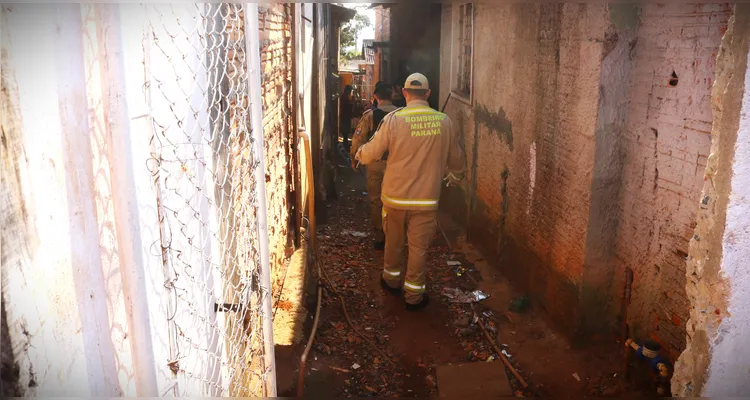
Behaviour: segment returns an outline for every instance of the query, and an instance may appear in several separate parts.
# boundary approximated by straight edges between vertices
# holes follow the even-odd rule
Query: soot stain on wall
[[[477,104],[474,110],[475,124],[481,124],[487,127],[489,131],[495,133],[501,141],[507,145],[512,152],[513,149],[513,144],[512,123],[507,118],[505,111],[501,108],[496,112],[492,112],[485,106],[481,104]]]
[[[477,190],[477,173],[478,159],[479,137],[479,130],[478,125],[475,121],[474,126],[472,149],[471,174],[470,190],[469,197],[469,204],[467,212],[467,221],[470,221],[474,208],[476,198]]]
[[[500,206],[501,208],[501,212],[499,222],[499,231],[497,237],[498,254],[502,254],[506,243],[506,229],[505,231],[507,217],[509,208],[508,181],[510,174],[509,168],[505,164],[501,176],[501,184],[500,188],[501,202]]]

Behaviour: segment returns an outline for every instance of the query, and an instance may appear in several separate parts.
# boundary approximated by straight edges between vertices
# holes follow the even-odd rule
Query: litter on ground
[[[478,289],[470,292],[462,291],[461,289],[453,288],[444,288],[442,292],[443,296],[447,297],[451,303],[473,303],[481,301],[488,298],[490,295]]]

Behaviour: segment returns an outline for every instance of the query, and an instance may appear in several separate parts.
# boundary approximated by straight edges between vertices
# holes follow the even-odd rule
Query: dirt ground
[[[614,396],[637,393],[625,385],[622,372],[623,345],[614,339],[591,345],[587,348],[572,349],[568,340],[549,326],[543,314],[532,306],[524,312],[509,312],[509,305],[521,297],[471,245],[465,243],[460,231],[442,216],[440,222],[444,234],[439,231],[429,252],[427,289],[432,301],[426,309],[412,313],[405,310],[402,299],[385,293],[379,285],[379,275],[382,269],[382,252],[373,250],[363,173],[339,167],[338,188],[340,195],[338,201],[327,205],[329,218],[327,226],[318,226],[319,262],[344,298],[352,322],[362,334],[376,344],[378,350],[367,344],[348,326],[338,299],[330,290],[325,289],[319,329],[308,361],[303,395],[319,397],[435,397],[439,393],[434,370],[436,366],[449,363],[490,362],[505,370],[517,396]],[[452,304],[441,292],[445,287],[473,290],[477,287],[491,296],[475,305],[476,309],[498,344],[531,387],[525,391],[506,369],[475,322],[468,304]],[[279,395],[295,397],[297,389],[294,385]],[[448,266],[448,261],[458,261],[467,271],[457,271],[457,266]],[[308,318],[305,334],[309,333],[312,320]],[[278,368],[298,368],[297,364]]]

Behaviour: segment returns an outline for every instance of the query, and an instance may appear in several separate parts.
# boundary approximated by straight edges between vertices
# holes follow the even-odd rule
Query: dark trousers
[[[345,148],[349,148],[349,136],[351,132],[352,128],[352,123],[351,119],[347,118],[340,120],[340,136],[342,137]]]

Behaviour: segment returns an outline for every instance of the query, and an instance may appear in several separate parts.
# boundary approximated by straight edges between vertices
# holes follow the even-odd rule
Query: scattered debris
[[[451,303],[472,303],[481,301],[488,298],[490,295],[478,289],[470,292],[466,292],[456,288],[443,288],[442,294],[449,299]]]
[[[346,231],[342,231],[342,234],[356,237],[363,238],[368,236],[368,233],[364,232],[354,231],[348,230],[344,230]]]
[[[460,318],[459,318],[455,321],[455,325],[459,327],[467,327],[471,324],[472,320],[471,316],[465,316]]]
[[[458,334],[462,336],[470,336],[474,334],[475,332],[475,330],[469,327],[464,327],[466,328],[459,328],[457,331]]]
[[[488,333],[481,319],[479,319],[479,325],[484,335],[487,340],[491,345],[496,352],[500,355],[502,361],[521,385],[525,389],[529,387],[528,383],[525,380],[513,366],[505,355],[504,353],[505,351],[500,349],[497,345],[492,339]],[[471,304],[472,311],[476,315],[476,310],[474,304]]]
[[[573,373],[572,376],[579,382],[581,382],[581,379],[577,373]]]
[[[463,259],[458,248],[454,254],[451,243],[443,244],[439,232],[428,256],[428,279],[435,285],[436,296],[445,299],[431,306],[431,312],[440,312],[440,318],[434,320],[440,336],[429,336],[426,340],[436,345],[426,350],[408,348],[409,344],[404,342],[401,314],[392,315],[389,306],[383,308],[383,300],[391,301],[389,297],[379,293],[376,274],[382,267],[382,253],[375,252],[367,238],[374,237],[369,228],[369,204],[361,187],[354,191],[344,183],[339,200],[323,206],[331,218],[330,225],[318,227],[318,251],[313,257],[323,262],[322,276],[325,286],[321,327],[314,346],[316,357],[324,361],[309,370],[319,376],[308,384],[311,391],[317,386],[330,386],[336,397],[391,397],[444,395],[444,389],[452,380],[458,393],[465,396],[476,388],[494,386],[501,382],[509,388],[502,396],[538,396],[542,386],[549,387],[548,393],[560,393],[560,385],[581,393],[595,387],[591,395],[618,394],[628,391],[623,384],[615,386],[610,372],[608,381],[599,381],[593,375],[582,384],[575,384],[562,374],[555,374],[550,385],[544,373],[561,370],[564,364],[559,355],[549,355],[549,364],[534,372],[519,369],[533,365],[523,365],[529,354],[544,355],[544,350],[534,349],[537,328],[531,329],[537,313],[528,298],[511,296],[504,307],[490,309],[490,301],[484,302],[500,285],[484,293],[476,281],[486,279],[491,285],[502,281],[503,277],[485,273],[481,258],[468,254]],[[450,373],[441,375],[439,363],[461,363],[470,361],[477,369],[483,366],[487,377],[472,370],[466,373],[469,378],[455,379]],[[440,357],[425,360],[417,356],[440,353]],[[534,383],[524,381],[524,377],[536,378]],[[345,369],[330,365],[351,366]],[[469,307],[477,308],[472,314]]]

